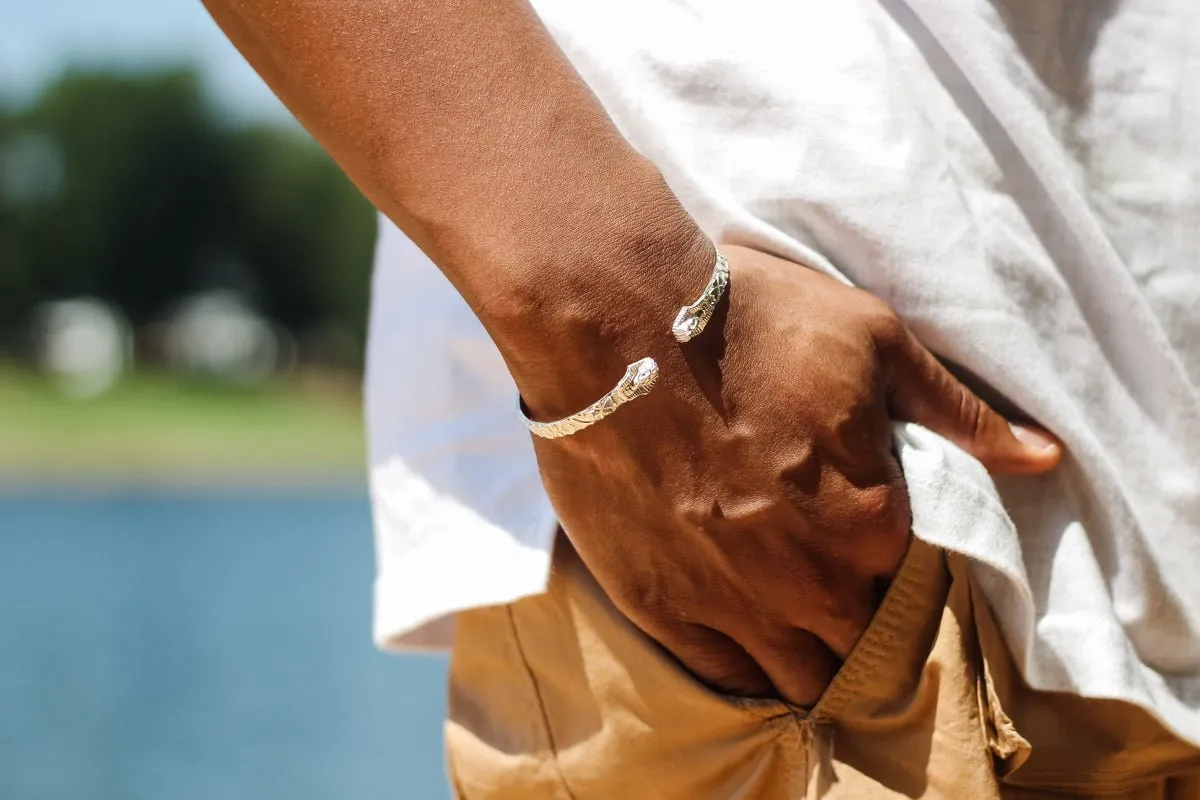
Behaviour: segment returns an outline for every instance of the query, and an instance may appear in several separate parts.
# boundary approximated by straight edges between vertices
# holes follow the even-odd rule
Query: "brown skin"
[[[950,375],[882,301],[791,262],[730,245],[732,287],[708,332],[682,347],[669,338],[669,324],[679,306],[694,300],[712,271],[713,248],[652,167],[629,147],[523,1],[466,0],[205,0],[214,17],[252,64],[365,193],[439,265],[490,331],[534,416],[550,420],[578,410],[610,389],[629,362],[647,355],[657,358],[663,374],[655,391],[573,438],[536,442],[543,478],[565,529],[587,565],[623,612],[708,684],[741,695],[779,695],[800,705],[814,702],[865,627],[907,545],[910,516],[903,478],[891,449],[891,420],[915,420],[949,437],[997,473],[1035,473],[1052,469],[1062,449],[1041,432],[1011,427]]]

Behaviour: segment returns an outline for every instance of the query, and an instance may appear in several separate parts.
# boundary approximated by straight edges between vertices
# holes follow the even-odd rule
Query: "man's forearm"
[[[613,359],[579,381],[596,385],[567,387],[563,394],[545,385],[542,406],[556,414],[616,377],[621,364],[644,345],[632,341],[640,313],[661,337],[674,311],[701,287],[712,262],[707,244],[651,165],[631,149],[523,0],[293,0],[284,6],[270,0],[204,0],[215,19],[295,115],[332,154],[359,187],[437,263],[484,321],[520,380],[544,385],[558,355],[545,349],[576,350],[581,358]],[[618,324],[599,309],[618,302],[628,320]]]

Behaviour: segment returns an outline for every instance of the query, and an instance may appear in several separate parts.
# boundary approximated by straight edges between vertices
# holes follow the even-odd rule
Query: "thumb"
[[[894,417],[920,424],[942,435],[979,460],[991,472],[999,474],[1036,474],[1049,471],[1059,463],[1063,454],[1062,445],[1052,436],[1039,428],[1009,422],[992,409],[957,379],[921,344],[906,326],[901,325],[902,330],[895,336],[893,345],[884,349],[889,385],[890,409]]]

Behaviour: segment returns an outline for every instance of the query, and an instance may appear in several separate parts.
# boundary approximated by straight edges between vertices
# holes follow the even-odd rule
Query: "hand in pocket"
[[[778,696],[801,705],[815,702],[868,623],[907,546],[911,516],[903,477],[892,450],[892,420],[916,421],[946,436],[997,473],[1036,473],[1052,469],[1061,457],[1061,446],[1040,431],[1011,426],[952,376],[917,340],[885,302],[802,266],[745,248],[727,247],[732,277],[722,320],[662,364],[661,387],[600,424],[565,439],[536,442],[543,477],[563,524],[584,562],[619,609],[701,679],[723,692],[753,696]]]

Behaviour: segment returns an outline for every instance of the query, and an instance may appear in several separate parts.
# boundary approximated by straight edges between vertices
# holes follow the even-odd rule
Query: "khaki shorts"
[[[709,798],[1034,798],[1047,797],[1200,798],[1200,752],[1170,735],[1148,714],[1124,703],[1036,692],[1023,685],[962,559],[915,540],[872,623],[819,702],[809,710],[776,701],[725,697],[701,685],[616,610],[561,536],[548,593],[507,605],[464,612],[458,616],[446,737],[450,772],[457,796],[469,800]]]

